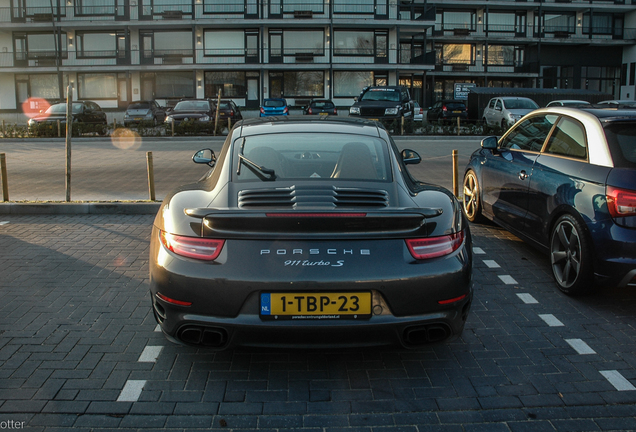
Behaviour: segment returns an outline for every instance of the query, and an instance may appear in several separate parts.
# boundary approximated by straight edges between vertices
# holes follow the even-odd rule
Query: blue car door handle
[[[523,170],[519,173],[519,178],[520,180],[524,180],[528,178],[530,176],[525,172],[527,171]]]

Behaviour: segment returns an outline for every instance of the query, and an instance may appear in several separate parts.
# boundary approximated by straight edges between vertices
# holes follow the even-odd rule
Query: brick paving
[[[0,244],[0,429],[19,429],[35,431],[183,430],[361,432],[392,431],[416,432],[636,431],[636,390],[618,391],[600,372],[617,371],[631,386],[636,385],[636,292],[616,289],[582,298],[570,298],[556,292],[546,258],[515,237],[493,225],[472,225],[475,247],[475,300],[463,337],[453,342],[409,351],[390,348],[309,351],[305,350],[237,349],[216,353],[171,344],[156,330],[148,295],[148,239],[152,215],[126,216],[0,215]],[[579,355],[566,340],[581,339],[595,353]],[[126,386],[134,397],[135,383],[140,384],[135,401],[119,401]],[[551,315],[564,325],[551,327],[541,316]],[[537,303],[524,303],[518,294],[530,295]],[[508,275],[518,283],[505,284],[499,276]]]

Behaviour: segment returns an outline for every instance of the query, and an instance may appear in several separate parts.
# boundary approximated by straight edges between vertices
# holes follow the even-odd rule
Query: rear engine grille
[[[238,193],[238,207],[249,209],[267,207],[281,209],[294,209],[306,207],[325,207],[336,208],[367,207],[380,208],[389,206],[388,192],[381,190],[329,187],[297,187],[293,186],[289,188],[282,188],[243,190]]]

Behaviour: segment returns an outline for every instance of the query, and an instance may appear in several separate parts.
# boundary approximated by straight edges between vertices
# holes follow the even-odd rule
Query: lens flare
[[[141,138],[138,133],[127,128],[117,128],[111,135],[111,140],[114,146],[120,149],[125,150],[134,150],[138,149],[141,145]]]

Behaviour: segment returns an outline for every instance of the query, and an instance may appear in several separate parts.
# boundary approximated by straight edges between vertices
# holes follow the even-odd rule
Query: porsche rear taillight
[[[636,216],[636,191],[608,186],[607,189],[607,203],[609,211],[612,217],[616,218],[632,216]]]
[[[413,239],[407,239],[406,242],[408,249],[413,257],[420,260],[435,258],[450,254],[458,249],[463,244],[465,234],[463,230],[454,234],[436,237]]]
[[[217,259],[224,245],[225,240],[181,236],[170,234],[164,231],[160,231],[160,238],[163,245],[168,249],[178,255],[199,260],[211,261]]]

